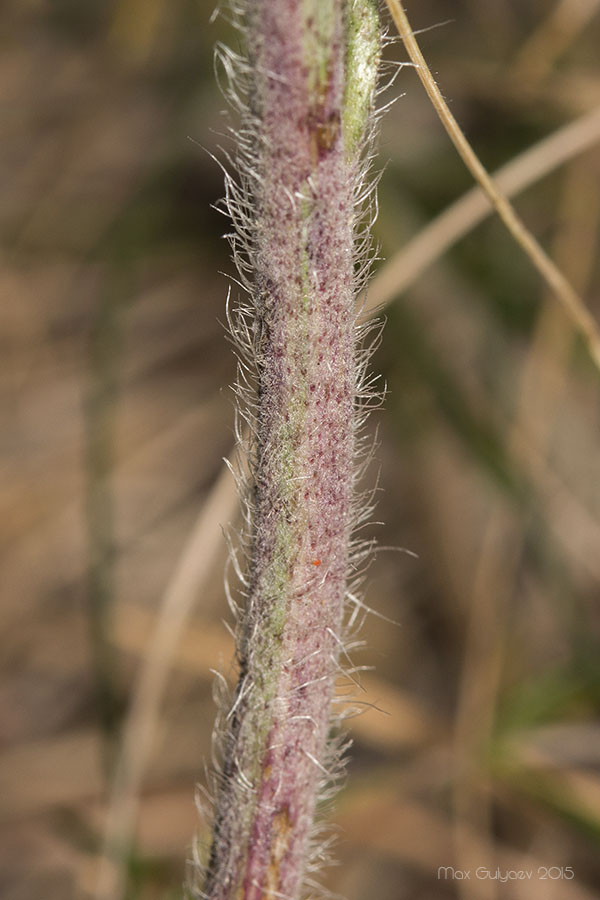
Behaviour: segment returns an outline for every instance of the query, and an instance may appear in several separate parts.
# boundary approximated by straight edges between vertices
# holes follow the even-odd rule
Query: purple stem
[[[357,288],[357,208],[364,165],[360,157],[369,128],[379,51],[378,17],[369,0],[252,0],[245,14],[246,62],[221,49],[221,57],[227,67],[235,61],[249,107],[243,110],[238,161],[240,182],[228,181],[227,208],[237,228],[231,239],[240,274],[251,297],[251,309],[239,311],[234,333],[245,333],[249,344],[241,350],[254,366],[257,389],[254,419],[252,512],[246,598],[238,645],[239,681],[226,724],[223,765],[218,776],[212,846],[199,896],[216,900],[261,900],[298,897],[306,874],[318,789],[331,780],[326,748],[342,634],[353,516],[353,491],[355,479],[357,367],[355,299]]]

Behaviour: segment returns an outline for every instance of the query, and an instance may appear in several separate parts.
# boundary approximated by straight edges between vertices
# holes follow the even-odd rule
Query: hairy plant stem
[[[251,300],[233,325],[234,336],[246,335],[243,365],[253,367],[256,379],[249,554],[238,649],[239,683],[226,719],[222,766],[216,782],[216,807],[211,851],[199,895],[214,900],[260,900],[298,897],[309,866],[312,826],[319,792],[335,775],[335,763],[326,749],[342,633],[353,523],[358,389],[362,363],[357,353],[354,301],[361,277],[358,264],[357,218],[361,208],[362,153],[371,123],[380,42],[377,14],[370,0],[256,0],[245,8],[244,26],[248,60],[221,51],[226,66],[236,65],[247,107],[242,106],[237,182],[228,181],[227,209],[237,227],[231,241],[240,274]]]

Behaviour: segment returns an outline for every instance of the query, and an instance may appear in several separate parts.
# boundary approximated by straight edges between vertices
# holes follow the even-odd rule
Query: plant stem
[[[257,389],[254,428],[252,505],[245,607],[238,646],[239,680],[224,737],[224,760],[218,781],[212,846],[200,895],[215,900],[260,900],[298,897],[306,874],[317,796],[335,774],[325,749],[342,635],[352,530],[356,451],[358,364],[354,302],[360,278],[357,274],[357,217],[360,209],[361,155],[370,126],[380,44],[377,15],[371,0],[255,0],[247,9],[245,23],[248,61],[237,60],[239,81],[250,105],[244,109],[238,154],[239,182],[228,181],[227,208],[237,228],[231,240],[240,275],[251,298],[250,310],[239,310],[233,333],[249,337],[241,352],[254,367]],[[235,57],[221,50],[226,65]]]

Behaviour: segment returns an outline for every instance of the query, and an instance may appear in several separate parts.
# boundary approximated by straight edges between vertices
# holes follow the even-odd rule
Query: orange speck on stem
[[[321,560],[319,559],[315,559],[317,560],[313,560],[312,564],[316,566],[320,566],[321,564]]]

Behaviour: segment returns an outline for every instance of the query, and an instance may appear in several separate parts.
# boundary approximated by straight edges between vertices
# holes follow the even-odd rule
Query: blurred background
[[[1,397],[0,890],[3,900],[162,900],[179,897],[193,838],[206,827],[194,804],[195,785],[203,783],[214,717],[212,668],[229,669],[232,649],[223,584],[226,548],[221,528],[237,523],[231,476],[221,472],[233,445],[233,356],[222,326],[229,264],[225,220],[211,207],[223,194],[222,174],[210,155],[227,142],[211,54],[215,40],[237,41],[223,17],[211,21],[212,0],[5,0],[1,10],[0,129],[2,264],[0,272]],[[600,628],[600,376],[565,315],[497,219],[489,217],[443,253],[433,248],[431,265],[412,278],[409,240],[472,185],[412,69],[404,67],[388,97],[402,95],[384,119],[377,168],[382,168],[377,273],[396,260],[382,344],[372,364],[389,386],[385,406],[370,421],[380,440],[371,480],[380,468],[376,536],[383,547],[408,548],[419,557],[381,550],[369,569],[365,601],[379,614],[367,617],[356,664],[376,667],[363,675],[365,713],[352,721],[349,777],[333,811],[339,865],[325,872],[326,886],[352,900],[543,898],[591,900],[600,884]],[[593,0],[412,0],[408,13],[441,88],[485,166],[493,170],[600,105],[600,2]],[[600,128],[577,153],[567,141],[566,159],[541,178],[544,158],[515,200],[519,212],[600,320]],[[389,60],[406,60],[402,45],[387,49]],[[448,244],[461,232],[456,220],[445,229]],[[531,873],[501,881],[508,871]]]

